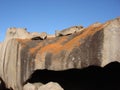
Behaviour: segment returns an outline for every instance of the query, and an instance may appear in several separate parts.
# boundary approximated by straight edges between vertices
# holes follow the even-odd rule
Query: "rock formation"
[[[31,35],[31,39],[34,40],[43,40],[47,38],[47,33],[45,32],[41,32],[43,33],[38,34],[40,33],[32,33]]]
[[[40,83],[33,83],[35,84],[28,83],[23,86],[23,90],[63,90],[61,86],[57,83],[53,82],[50,82],[44,85]]]
[[[9,40],[13,38],[18,38],[25,39],[30,38],[30,34],[28,33],[26,28],[18,28],[12,27],[14,28],[8,28],[6,35],[6,36],[5,40]]]
[[[23,86],[23,90],[38,90],[39,88],[40,87],[44,84],[40,83],[38,83],[30,84],[32,83],[28,83]]]
[[[33,84],[29,83],[27,83],[27,84],[23,86],[23,90],[37,90],[37,89]]]
[[[59,86],[59,84],[54,82],[50,82],[46,84],[39,87],[38,90],[63,90],[61,86]]]
[[[56,30],[56,31],[55,35],[58,36],[63,36],[73,34],[76,32],[79,32],[83,30],[83,26],[74,26],[69,28],[68,28],[61,31]]]
[[[5,40],[4,41],[0,46],[0,76],[4,81],[6,85],[9,89],[11,87],[15,90],[22,90],[24,82],[26,81],[35,70],[41,69],[56,70],[56,71],[60,70],[64,70],[74,68],[78,68],[78,69],[90,66],[90,65],[103,66],[104,66],[111,62],[116,61],[120,62],[120,44],[119,46],[120,40],[120,18],[116,18],[116,19],[108,21],[108,22],[101,24],[96,23],[96,24],[91,25],[88,27],[81,30],[83,31],[78,32],[76,31],[76,27],[74,28],[69,28],[70,32],[65,31],[67,30],[60,31],[62,32],[56,36],[62,35],[63,36],[59,37],[46,38],[46,35],[43,35],[43,39],[46,39],[44,40],[31,40],[31,35],[24,29],[11,28],[7,31]],[[72,35],[67,35],[70,34]]]

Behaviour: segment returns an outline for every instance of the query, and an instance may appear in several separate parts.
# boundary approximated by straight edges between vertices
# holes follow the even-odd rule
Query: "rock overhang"
[[[0,71],[1,71],[0,75],[3,79],[7,85],[8,87],[12,87],[17,90],[21,90],[22,86],[22,83],[24,83],[34,71],[40,69],[40,70],[45,69],[58,71],[61,70],[65,70],[74,68],[79,69],[87,67],[92,65],[103,66],[104,66],[111,62],[116,61],[120,62],[120,57],[119,52],[120,54],[120,48],[119,44],[120,40],[119,38],[120,34],[120,18],[119,18],[112,20],[105,23],[104,24],[96,23],[75,33],[59,36],[51,35],[49,39],[48,35],[45,39],[39,41],[39,37],[37,40],[32,40],[31,36],[26,38],[26,34],[28,37],[30,33],[25,34],[21,36],[20,32],[16,35],[14,31],[14,33],[11,33],[15,35],[9,37],[8,32],[7,35],[8,35],[5,41],[0,45],[1,49],[1,67]],[[9,79],[7,75],[4,74],[6,74],[13,73],[13,77],[12,75]],[[18,30],[15,28],[11,28],[16,30]],[[21,29],[20,27],[19,30]]]

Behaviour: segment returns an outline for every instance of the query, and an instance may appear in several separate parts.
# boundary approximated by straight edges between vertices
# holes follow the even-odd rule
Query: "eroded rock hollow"
[[[81,26],[76,26],[68,28],[58,32],[57,31],[55,35],[48,35],[47,33],[43,32],[39,34],[40,33],[31,33],[27,32],[25,28],[9,28],[6,34],[6,37],[4,41],[0,45],[0,76],[3,80],[8,88],[12,88],[14,90],[22,90],[25,83],[36,70],[46,70],[61,71],[71,69],[80,69],[88,67],[93,65],[103,67],[108,64],[115,61],[120,62],[120,32],[120,18],[116,18],[116,19],[108,21],[102,24],[101,23],[97,23],[93,24],[86,28],[84,28]],[[48,85],[54,85],[59,87],[60,88],[56,83],[48,83]],[[42,88],[46,88],[44,85]]]
[[[80,69],[73,69],[58,71],[48,70],[44,69],[46,70],[37,70],[33,72],[35,73],[32,73],[30,77],[25,83],[26,86],[27,84],[28,83],[32,83],[30,84],[35,85],[36,83],[40,85],[41,84],[47,84],[49,82],[56,82],[65,90],[119,90],[120,88],[119,83],[120,85],[120,76],[119,78],[120,74],[119,72],[120,68],[120,63],[116,62],[113,62],[103,67],[95,66],[90,66],[86,68]],[[53,88],[52,90],[54,90]],[[55,90],[57,90],[56,88]],[[61,88],[60,90],[62,90]]]

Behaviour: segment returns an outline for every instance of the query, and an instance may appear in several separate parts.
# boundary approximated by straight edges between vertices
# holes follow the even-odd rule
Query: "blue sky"
[[[55,30],[61,30],[68,27],[76,25],[82,25],[86,27],[87,26],[95,22],[104,22],[106,21],[117,17],[120,16],[120,0],[0,0],[0,41],[3,41],[7,28],[12,27],[23,27],[27,28],[29,32],[46,32],[49,34],[54,34]]]

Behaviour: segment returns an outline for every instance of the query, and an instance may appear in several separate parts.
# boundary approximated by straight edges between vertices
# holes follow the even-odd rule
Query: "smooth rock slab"
[[[23,90],[37,90],[37,89],[33,84],[29,83],[26,83],[28,84],[24,85]]]

